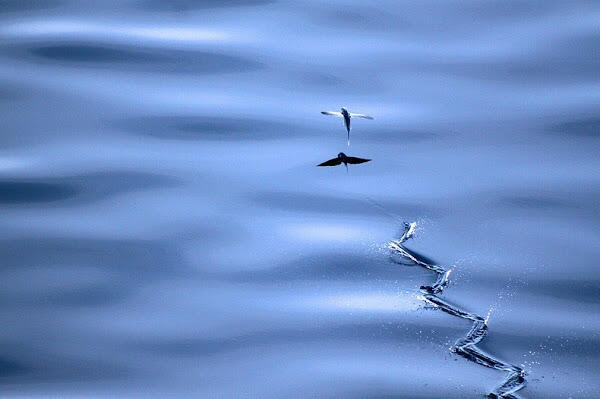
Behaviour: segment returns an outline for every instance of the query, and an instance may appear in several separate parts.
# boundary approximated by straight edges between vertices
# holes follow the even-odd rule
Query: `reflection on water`
[[[136,0],[99,2],[7,0],[0,2],[0,98],[2,121],[0,156],[0,251],[3,261],[0,271],[0,391],[3,396],[112,396],[436,398],[476,398],[496,387],[499,374],[449,353],[447,349],[466,333],[464,323],[443,313],[425,309],[414,293],[436,281],[425,269],[403,265],[384,248],[407,220],[419,220],[414,255],[452,267],[451,300],[471,314],[489,315],[487,336],[478,347],[527,371],[528,387],[518,393],[527,398],[591,398],[600,388],[597,353],[599,346],[598,198],[600,178],[598,170],[600,7],[596,1],[429,2],[425,1],[364,3],[263,1],[172,1]],[[343,105],[376,118],[352,124],[352,146],[347,150],[345,128],[319,113]],[[345,170],[314,167],[342,151],[375,159]]]

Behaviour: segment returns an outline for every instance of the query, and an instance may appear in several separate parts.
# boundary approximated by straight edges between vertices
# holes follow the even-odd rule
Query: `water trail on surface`
[[[462,309],[437,296],[447,287],[452,269],[447,270],[439,266],[425,262],[403,246],[404,242],[413,237],[416,227],[416,222],[404,223],[404,232],[398,240],[391,241],[388,246],[393,252],[408,260],[437,274],[437,280],[431,285],[424,285],[420,287],[422,294],[419,298],[430,305],[447,313],[473,322],[471,329],[464,337],[457,340],[451,350],[467,359],[483,366],[508,372],[504,380],[488,394],[488,398],[495,399],[518,399],[516,392],[525,387],[526,382],[523,368],[505,362],[481,350],[476,345],[484,339],[488,330],[487,319]]]

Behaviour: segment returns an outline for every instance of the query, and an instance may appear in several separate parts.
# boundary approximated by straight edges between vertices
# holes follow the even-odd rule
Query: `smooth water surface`
[[[595,398],[600,390],[600,247],[600,4],[596,1],[399,1],[149,0],[1,0],[0,5],[0,255],[0,396],[10,397],[395,398],[482,398],[505,376],[447,351],[470,328],[469,323],[424,306],[417,289],[435,279],[425,269],[391,263],[387,242],[398,237],[402,221],[418,221],[418,231],[408,247],[454,271],[443,297],[471,312],[488,317],[489,332],[481,348],[526,370],[528,385],[520,394],[523,398]],[[375,116],[375,120],[354,120],[349,149],[341,120],[319,114],[342,107]],[[324,168],[314,167],[340,152],[373,160],[366,164]]]

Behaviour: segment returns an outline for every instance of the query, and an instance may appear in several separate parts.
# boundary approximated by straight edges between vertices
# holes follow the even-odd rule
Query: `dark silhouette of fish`
[[[345,154],[341,151],[336,158],[333,158],[316,166],[335,166],[339,165],[343,163],[346,167],[347,170],[347,164],[359,164],[368,162],[372,159],[366,159],[355,157],[350,157]]]
[[[355,113],[350,113],[345,107],[341,107],[341,112],[327,111],[320,112],[325,115],[329,115],[338,117],[342,117],[344,120],[345,126],[347,130],[347,144],[349,147],[349,137],[351,126],[351,118],[355,117],[356,118],[362,118],[371,120],[375,119],[372,117],[367,115]]]

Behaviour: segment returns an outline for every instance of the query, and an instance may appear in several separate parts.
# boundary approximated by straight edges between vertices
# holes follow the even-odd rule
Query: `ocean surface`
[[[487,334],[477,347],[494,357],[523,370],[526,387],[515,394],[524,399],[599,398],[600,392],[600,1],[463,0],[367,1],[175,0],[0,0],[0,397],[93,397],[296,398],[482,398],[501,384],[507,372],[484,366],[450,350],[472,326],[424,299],[421,287],[437,280],[431,270],[395,258],[387,244],[401,236],[404,222],[417,222],[413,238],[402,245],[451,274],[440,298],[486,320]],[[319,114],[341,108],[374,116],[375,120],[353,119],[349,148],[341,119]],[[316,168],[340,152],[373,160],[360,165]]]

